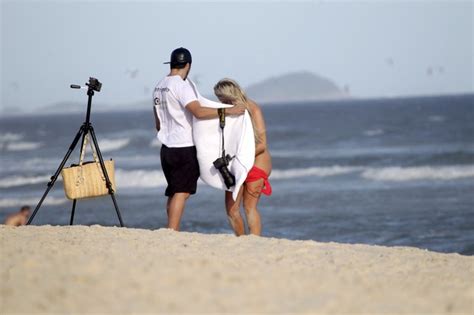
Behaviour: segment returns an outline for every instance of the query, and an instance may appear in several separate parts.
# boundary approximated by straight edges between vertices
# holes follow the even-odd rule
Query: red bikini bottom
[[[253,166],[251,170],[249,172],[247,177],[245,181],[245,183],[249,183],[254,182],[260,179],[264,179],[264,185],[262,191],[262,193],[268,196],[272,195],[272,188],[268,179],[268,176],[265,171],[255,166]]]

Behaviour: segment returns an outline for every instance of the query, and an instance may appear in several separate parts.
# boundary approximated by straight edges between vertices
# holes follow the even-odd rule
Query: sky
[[[473,66],[474,44],[473,31],[474,1],[392,1],[388,0],[372,1],[191,1],[49,1],[1,0],[1,95],[0,112],[18,108],[27,113],[55,103],[85,101],[84,93],[68,88],[71,83],[84,84],[91,75],[104,83],[100,95],[95,96],[96,102],[122,106],[151,98],[152,89],[169,71],[169,66],[164,64],[173,49],[183,46],[189,49],[194,57],[190,77],[197,81],[201,94],[211,94],[213,85],[223,77],[233,78],[245,87],[270,77],[296,71],[309,71],[330,79],[341,87],[348,86],[352,95],[361,98],[462,93],[474,93]]]

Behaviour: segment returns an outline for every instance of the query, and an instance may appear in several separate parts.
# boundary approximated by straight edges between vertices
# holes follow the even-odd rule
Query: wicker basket
[[[106,184],[106,180],[99,161],[95,147],[89,139],[89,134],[86,133],[82,146],[79,165],[73,165],[70,167],[62,169],[61,174],[63,178],[65,194],[67,198],[71,200],[89,198],[107,195],[109,191]],[[109,160],[104,162],[108,177],[112,185],[113,191],[116,191],[114,165],[114,160]],[[88,142],[89,142],[93,155],[94,161],[83,163],[86,147]]]
[[[108,189],[106,185],[105,177],[102,171],[100,163],[93,161],[84,163],[82,165],[78,165],[65,168],[61,172],[64,183],[64,188],[66,197],[71,200],[96,197],[106,195],[109,193]],[[116,190],[115,181],[114,164],[114,160],[104,161],[108,176],[112,184],[112,187],[114,191]]]

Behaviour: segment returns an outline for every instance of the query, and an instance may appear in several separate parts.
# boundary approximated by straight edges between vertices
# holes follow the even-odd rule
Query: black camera
[[[235,177],[228,169],[229,162],[234,158],[229,155],[227,155],[216,159],[213,163],[214,167],[219,171],[223,178],[225,184],[228,189],[233,186],[235,185]]]
[[[90,90],[94,90],[95,91],[100,92],[102,85],[102,84],[98,79],[91,77],[89,79],[89,83],[86,83]]]

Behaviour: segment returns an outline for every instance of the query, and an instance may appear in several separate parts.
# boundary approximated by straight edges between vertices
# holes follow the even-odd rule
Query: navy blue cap
[[[164,64],[179,65],[180,65],[188,63],[192,63],[192,57],[190,51],[185,48],[181,47],[176,49],[171,53],[170,61],[168,62],[164,62]]]

